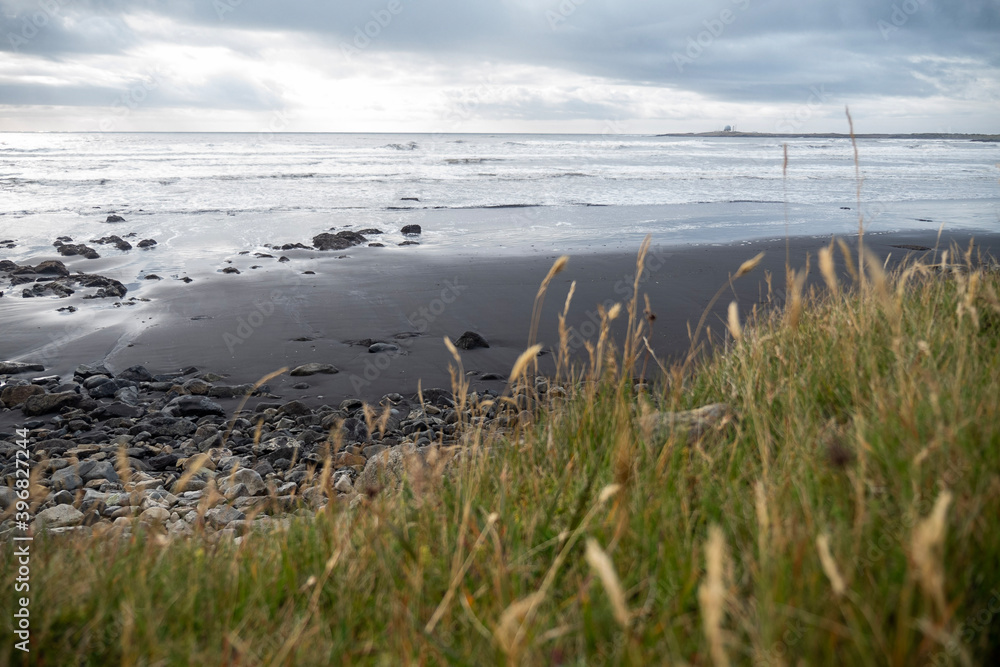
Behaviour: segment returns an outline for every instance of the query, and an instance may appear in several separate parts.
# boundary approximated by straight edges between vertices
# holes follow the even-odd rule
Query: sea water
[[[858,141],[858,171],[849,139],[702,138],[610,135],[78,133],[0,133],[0,240],[13,239],[17,246],[2,250],[2,257],[21,262],[48,252],[57,236],[70,236],[77,243],[112,234],[157,239],[157,260],[165,269],[183,270],[187,263],[223,254],[266,249],[264,244],[309,243],[314,235],[329,230],[376,228],[386,233],[370,239],[387,247],[351,251],[396,253],[515,254],[633,250],[648,233],[657,244],[713,244],[790,235],[820,236],[857,234],[860,214],[867,233],[931,229],[1000,231],[1000,144],[953,140],[880,139]],[[421,224],[420,247],[400,247],[402,225]],[[111,213],[125,217],[126,223],[104,223]],[[105,256],[120,252],[105,244],[96,248]]]

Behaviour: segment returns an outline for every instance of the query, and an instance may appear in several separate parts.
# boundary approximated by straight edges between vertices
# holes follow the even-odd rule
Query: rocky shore
[[[471,392],[460,407],[451,391],[431,388],[411,397],[390,392],[374,406],[355,399],[313,408],[300,401],[277,401],[267,385],[228,385],[217,375],[192,368],[157,375],[139,365],[115,374],[102,366],[79,365],[70,381],[31,374],[44,370],[37,365],[3,362],[0,372],[6,379],[0,392],[0,418],[17,426],[0,432],[3,484],[0,488],[0,510],[7,518],[0,525],[0,538],[9,538],[15,527],[10,511],[15,502],[17,440],[27,439],[33,462],[34,529],[57,534],[114,531],[130,535],[136,519],[141,526],[173,536],[204,532],[214,539],[224,536],[239,538],[256,527],[266,528],[293,512],[316,512],[330,502],[356,502],[398,482],[404,469],[414,465],[444,467],[462,448],[463,428],[510,428],[534,420],[523,401],[493,403],[495,391]],[[538,377],[534,392],[564,398],[566,390]],[[239,398],[246,407],[229,410],[222,403]],[[305,368],[297,374],[322,373],[323,369]],[[492,403],[486,410],[477,408],[483,400]]]

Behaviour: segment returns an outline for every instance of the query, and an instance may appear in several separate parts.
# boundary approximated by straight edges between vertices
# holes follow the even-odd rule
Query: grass
[[[833,246],[818,258],[828,288],[804,293],[793,271],[788,306],[754,314],[744,323],[731,308],[728,339],[711,354],[664,367],[669,381],[648,394],[621,370],[653,362],[641,342],[649,324],[636,301],[604,315],[630,317],[631,333],[618,352],[606,335],[590,351],[591,365],[572,373],[566,355],[559,362],[570,394],[565,400],[534,392],[534,383],[515,382],[509,407],[540,406],[538,422],[505,435],[469,429],[474,453],[441,478],[408,479],[400,491],[363,499],[355,510],[333,501],[314,518],[298,517],[284,530],[213,544],[199,537],[168,542],[139,531],[129,539],[36,540],[31,566],[32,665],[569,664],[892,664],[995,664],[1000,658],[1000,530],[1000,273],[959,252],[904,264],[887,275],[878,262],[862,257],[865,279],[839,283]],[[641,416],[722,402],[736,415],[691,440],[684,428],[648,434],[640,427]],[[2,590],[14,590],[13,547],[0,549]],[[0,652],[0,665],[23,662],[11,639]],[[2,617],[11,619],[15,595],[0,595]],[[512,377],[533,378],[529,354]],[[859,265],[847,252],[841,260],[846,271]]]

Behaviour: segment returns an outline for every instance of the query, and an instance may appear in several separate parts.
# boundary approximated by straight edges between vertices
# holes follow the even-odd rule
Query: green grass
[[[410,479],[399,493],[383,493],[353,509],[336,502],[314,519],[295,519],[288,530],[214,545],[198,537],[166,543],[140,533],[128,540],[35,541],[32,565],[32,665],[470,664],[850,664],[854,665],[995,664],[1000,658],[1000,320],[1000,273],[978,269],[970,259],[967,272],[946,275],[913,263],[885,277],[870,262],[863,286],[803,295],[802,304],[756,316],[722,352],[667,368],[670,381],[651,395],[636,393],[618,370],[643,361],[641,312],[632,305],[633,332],[620,354],[606,344],[593,351],[603,370],[596,382],[577,382],[569,400],[547,403],[538,424],[505,437],[480,432],[475,447],[490,447],[491,456],[473,457],[442,479]],[[653,410],[679,410],[719,402],[730,404],[739,417],[691,442],[682,431],[657,438],[641,432],[639,418]],[[706,572],[707,542],[716,526],[722,539],[721,567]],[[0,550],[2,590],[13,591],[12,546]],[[588,539],[610,558],[612,572],[588,562]],[[816,538],[826,534],[833,568],[824,569]],[[0,664],[20,664],[12,639],[1,649]],[[0,595],[0,612],[10,620],[15,595]],[[943,518],[929,519],[936,502],[950,495]]]

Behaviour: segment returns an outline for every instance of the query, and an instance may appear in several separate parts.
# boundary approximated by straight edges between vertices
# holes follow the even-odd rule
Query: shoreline
[[[527,344],[532,307],[539,286],[557,256],[485,258],[415,255],[338,261],[334,252],[320,260],[315,275],[304,275],[286,265],[244,275],[196,274],[191,284],[162,280],[143,294],[151,300],[114,308],[105,299],[85,301],[74,298],[0,299],[1,360],[43,364],[45,372],[11,377],[70,376],[79,364],[104,364],[114,373],[139,364],[155,375],[189,367],[224,376],[226,384],[248,384],[278,370],[313,362],[332,365],[340,372],[297,378],[284,374],[269,383],[275,395],[316,404],[354,398],[374,402],[387,393],[415,394],[417,387],[450,387],[449,365],[454,361],[442,341],[446,335],[454,342],[468,330],[484,336],[490,346],[461,352],[471,389],[502,390],[511,367]],[[754,308],[768,305],[765,270],[774,277],[772,301],[782,302],[786,242],[783,238],[723,245],[651,247],[639,295],[647,294],[656,317],[649,342],[659,358],[674,359],[689,351],[688,326],[695,325],[714,294],[744,261],[764,251],[762,265],[719,299],[705,323],[718,333],[730,300],[737,299],[742,319]],[[557,322],[572,281],[577,285],[567,319],[577,359],[586,358],[583,340],[597,338],[599,307],[630,299],[636,254],[615,252],[571,256],[565,271],[554,278],[546,296],[537,339],[548,349],[558,344]],[[901,246],[934,248],[937,234],[913,233],[865,234],[866,246],[880,256],[898,259],[913,251]],[[985,252],[1000,255],[1000,233],[949,232],[941,235],[941,250],[955,242],[964,248],[972,237]],[[813,236],[787,239],[792,266],[799,268],[830,240]],[[540,372],[552,372],[551,354],[540,359]],[[71,302],[78,304],[78,312],[67,314],[53,312]],[[399,348],[385,352],[368,352],[376,342]],[[622,317],[612,331],[621,339]],[[837,267],[843,272],[843,261],[838,252]],[[809,281],[820,280],[815,269]]]

